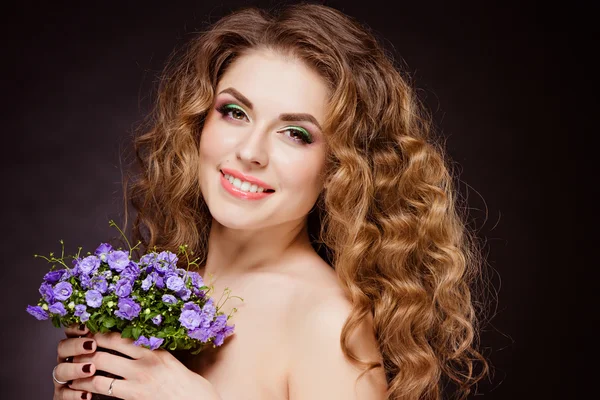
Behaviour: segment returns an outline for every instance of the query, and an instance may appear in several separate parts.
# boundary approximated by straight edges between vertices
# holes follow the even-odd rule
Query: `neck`
[[[203,269],[203,275],[207,278],[209,274],[216,278],[226,277],[230,278],[278,264],[285,263],[285,258],[297,251],[301,251],[311,248],[310,240],[307,229],[306,219],[295,221],[288,224],[279,225],[259,230],[240,230],[227,228],[213,219],[210,230],[208,244],[208,251],[206,263]]]

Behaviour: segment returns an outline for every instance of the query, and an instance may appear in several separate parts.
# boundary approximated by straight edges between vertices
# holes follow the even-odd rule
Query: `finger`
[[[102,376],[94,376],[92,377],[78,380],[73,382],[69,387],[75,390],[95,393],[120,398],[132,398],[132,383],[126,380],[119,379]]]
[[[120,377],[128,378],[134,376],[136,368],[135,363],[136,361],[117,355],[112,354],[104,351],[98,351],[87,355],[78,356],[74,358],[74,362],[84,364],[88,363],[93,364],[96,368],[96,370],[107,372]]]
[[[93,335],[98,347],[114,350],[135,359],[139,359],[150,350],[139,346],[134,345],[132,339],[126,339],[121,337],[120,333],[114,332],[105,334],[99,333]]]
[[[64,339],[59,342],[58,349],[58,362],[62,362],[64,360],[68,357],[73,357],[78,355],[87,354],[91,353],[95,351],[97,346],[95,340],[91,338],[74,338]]]
[[[64,329],[67,338],[85,336],[88,332],[89,334],[89,330],[85,324],[79,324],[81,325],[74,324],[69,326]]]
[[[59,363],[54,371],[54,377],[58,380],[64,382],[69,382],[77,379],[86,378],[94,375],[96,368],[94,364],[90,363]],[[64,386],[55,382],[54,382],[56,386]]]
[[[67,387],[64,387],[58,390],[58,399],[65,400],[80,400],[82,399],[91,400],[92,397],[90,392],[83,391],[77,390],[73,390]]]

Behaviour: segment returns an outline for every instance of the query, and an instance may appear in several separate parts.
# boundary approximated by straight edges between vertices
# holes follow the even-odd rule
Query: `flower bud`
[[[68,302],[68,308],[70,309],[74,309],[75,305],[75,304],[72,300],[69,304]]]
[[[42,306],[42,310],[43,309],[47,311],[49,307],[48,306],[45,302]]]
[[[109,301],[108,303],[107,301],[107,305],[110,309],[111,308],[114,306],[114,302],[113,301]]]
[[[144,314],[150,314],[151,310],[148,308],[146,308],[144,312],[146,313]]]

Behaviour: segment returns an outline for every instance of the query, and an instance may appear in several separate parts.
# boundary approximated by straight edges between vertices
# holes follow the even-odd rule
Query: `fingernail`
[[[83,345],[84,349],[88,350],[92,350],[93,341],[85,341]]]
[[[87,399],[87,393],[82,393],[81,398],[82,399]]]
[[[86,329],[86,325],[85,324],[81,324],[80,326],[79,324],[79,329],[80,331],[84,331]]]
[[[85,373],[89,373],[90,371],[91,364],[86,364],[82,367],[82,371]]]

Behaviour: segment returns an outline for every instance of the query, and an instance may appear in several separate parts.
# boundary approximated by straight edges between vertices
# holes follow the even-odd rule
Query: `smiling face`
[[[302,222],[315,203],[323,186],[322,172],[325,164],[326,148],[320,125],[324,123],[328,89],[320,76],[300,61],[268,50],[253,50],[241,56],[230,65],[217,85],[215,101],[205,120],[200,140],[200,182],[202,195],[214,219],[227,228],[255,230],[288,223],[294,225]]]

